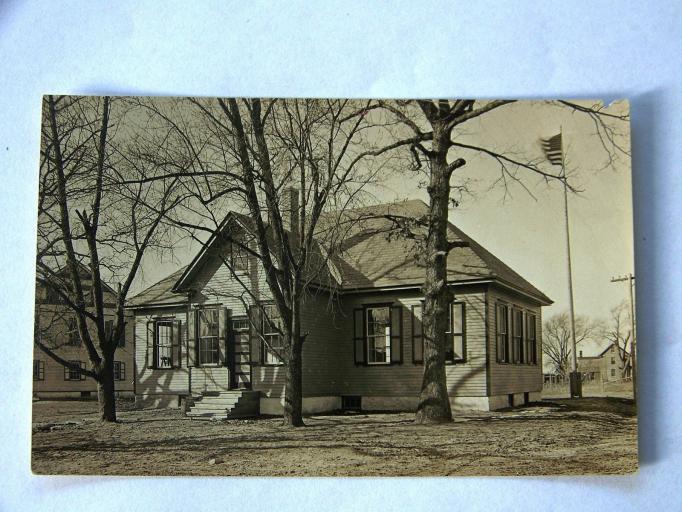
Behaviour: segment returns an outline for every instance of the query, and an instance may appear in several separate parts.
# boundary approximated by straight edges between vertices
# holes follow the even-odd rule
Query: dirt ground
[[[403,476],[488,475],[533,475],[598,473],[619,474],[637,471],[637,428],[635,411],[631,400],[614,398],[586,398],[579,400],[557,400],[509,410],[486,413],[457,413],[453,424],[434,426],[418,426],[413,423],[413,413],[395,413],[318,415],[305,418],[306,427],[294,430],[283,428],[278,418],[215,422],[187,419],[177,410],[133,410],[129,403],[120,404],[118,424],[101,424],[96,417],[96,402],[42,401],[34,403],[32,469],[39,474],[317,476]]]

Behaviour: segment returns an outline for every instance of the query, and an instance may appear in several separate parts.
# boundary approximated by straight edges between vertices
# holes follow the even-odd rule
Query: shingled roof
[[[172,305],[180,304],[184,302],[185,298],[182,294],[179,294],[172,291],[174,286],[187,267],[185,266],[149,287],[128,300],[127,306],[130,307]]]
[[[396,224],[391,218],[419,218],[428,214],[428,207],[421,199],[401,202],[382,204],[355,210],[355,214],[364,219],[359,222],[359,227],[349,238],[337,264],[343,275],[343,290],[384,288],[397,286],[422,285],[426,268],[415,259],[417,247],[414,241],[396,236],[386,236]],[[449,223],[449,240],[468,242],[468,247],[453,248],[448,255],[448,283],[487,280],[494,280],[510,286],[535,298],[543,303],[553,303],[548,297],[461,230]]]
[[[339,276],[335,280],[341,289],[341,293],[386,288],[419,286],[423,283],[425,268],[416,259],[417,246],[415,241],[395,235],[395,218],[420,218],[428,213],[428,207],[421,199],[383,204],[355,209],[347,213],[348,217],[354,224],[343,246],[343,251],[330,262],[330,275]],[[448,282],[453,284],[470,282],[495,281],[532,297],[544,304],[553,303],[548,297],[465,233],[450,223],[448,240],[466,242],[469,246],[452,249],[448,256]],[[172,291],[181,279],[187,277],[191,268],[205,251],[205,246],[191,265],[182,268],[139,294],[130,300],[129,306],[158,305],[178,303],[185,299],[182,295]],[[238,215],[243,226],[251,225],[249,217]]]

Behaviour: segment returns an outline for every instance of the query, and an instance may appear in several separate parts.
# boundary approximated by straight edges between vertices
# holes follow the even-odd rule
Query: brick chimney
[[[289,231],[291,240],[297,240],[299,235],[298,231],[299,221],[299,190],[293,187],[286,187],[282,189],[280,203],[280,210],[284,229]]]

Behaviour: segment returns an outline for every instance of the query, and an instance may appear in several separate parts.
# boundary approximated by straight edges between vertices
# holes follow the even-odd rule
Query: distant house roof
[[[605,355],[611,348],[612,347],[617,345],[613,342],[608,345],[607,345],[605,349],[596,356],[595,357],[599,358]],[[617,347],[618,349],[622,351],[626,354],[630,354],[629,353],[627,350],[623,350],[619,348],[621,347]]]
[[[394,203],[388,203],[350,210],[346,215],[353,224],[339,254],[330,261],[327,270],[315,279],[318,284],[339,286],[342,293],[365,290],[398,287],[418,287],[423,283],[425,268],[416,258],[417,246],[414,240],[388,234],[395,230],[395,218],[420,218],[428,213],[428,207],[421,199]],[[532,297],[542,304],[551,304],[552,300],[453,224],[449,224],[449,240],[466,242],[469,246],[452,249],[448,256],[448,282],[453,284],[471,282],[496,282]],[[185,300],[181,293],[216,239],[214,234],[197,254],[191,263],[130,299],[129,306],[177,304]],[[230,218],[247,229],[253,229],[253,220],[247,216],[231,212],[220,226],[218,231],[226,227]]]
[[[51,274],[43,275],[44,278],[58,288],[65,290],[71,289],[72,282],[70,268],[65,264],[57,269]],[[86,296],[91,295],[92,284],[91,283],[92,277],[91,272],[89,267],[81,262],[77,262],[78,273],[83,291]],[[37,287],[47,289],[47,299],[37,299],[41,302],[46,303],[62,303],[61,299],[57,296],[50,286],[37,279]],[[108,283],[101,279],[103,291],[115,296],[117,293]]]

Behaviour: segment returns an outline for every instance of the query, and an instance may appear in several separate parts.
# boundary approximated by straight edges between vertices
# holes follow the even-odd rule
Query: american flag
[[[547,139],[541,139],[541,143],[547,159],[553,165],[562,165],[563,163],[562,138],[562,134],[560,133],[556,135]]]

